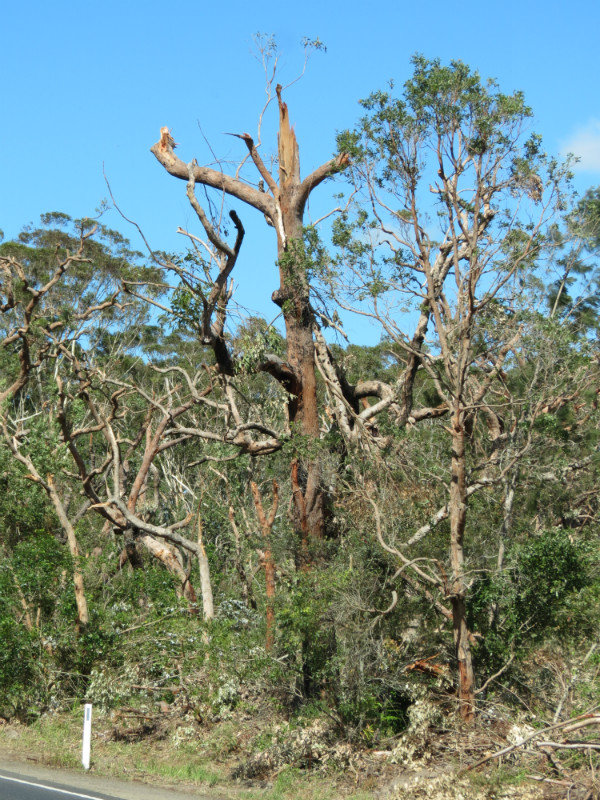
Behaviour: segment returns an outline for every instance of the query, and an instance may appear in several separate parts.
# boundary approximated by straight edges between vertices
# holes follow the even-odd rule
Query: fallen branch
[[[564,786],[571,788],[575,787],[576,785],[573,781],[565,780],[553,779],[538,775],[529,774],[529,775],[524,776],[528,779],[540,782],[547,783],[555,785]]]
[[[589,717],[574,724],[564,728],[563,731],[565,733],[570,733],[576,730],[592,725],[600,725],[600,715],[594,715]]]
[[[596,705],[584,713],[570,720],[548,726],[541,730],[535,732],[524,739],[497,752],[489,755],[475,763],[464,768],[457,774],[460,776],[467,772],[477,768],[494,759],[499,758],[525,745],[530,741],[546,734],[551,731],[566,728],[573,723],[590,717],[600,706]],[[595,715],[595,720],[598,716],[599,715]]]
[[[545,741],[536,743],[536,746],[540,748],[547,747],[557,749],[587,749],[600,750],[600,743],[584,742],[580,741],[576,742],[558,742]]]

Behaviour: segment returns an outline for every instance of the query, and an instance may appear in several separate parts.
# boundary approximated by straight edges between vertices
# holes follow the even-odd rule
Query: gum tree
[[[122,252],[116,256],[109,251],[115,247],[123,251],[123,242],[118,235],[89,220],[77,221],[73,235],[67,229],[71,221],[65,214],[43,215],[42,222],[55,228],[26,229],[16,242],[7,242],[0,246],[0,350],[2,354],[4,373],[0,389],[0,429],[7,451],[26,472],[26,477],[44,491],[53,508],[69,548],[72,560],[72,575],[77,611],[77,628],[83,628],[89,623],[89,615],[83,579],[82,559],[76,531],[76,523],[90,507],[87,502],[69,514],[69,502],[72,492],[65,488],[60,475],[64,466],[58,434],[44,427],[45,412],[52,406],[53,392],[48,379],[48,364],[56,361],[60,347],[71,346],[79,337],[89,335],[91,324],[118,307],[116,277],[123,267]],[[96,233],[100,241],[93,240]]]
[[[411,409],[418,373],[429,383],[438,401],[433,416],[447,417],[444,427],[449,447],[444,479],[448,501],[410,540],[391,548],[403,565],[405,581],[414,577],[451,607],[439,607],[452,621],[457,665],[460,713],[467,722],[473,719],[476,693],[472,646],[475,641],[467,623],[468,598],[473,579],[465,549],[469,534],[468,509],[473,493],[504,480],[519,452],[506,456],[507,432],[503,407],[516,401],[506,386],[506,372],[519,363],[523,320],[528,311],[529,286],[552,238],[550,225],[565,202],[560,188],[565,171],[542,152],[540,138],[526,131],[531,112],[520,93],[506,94],[458,61],[447,67],[419,56],[414,58],[414,73],[399,98],[388,92],[377,92],[361,103],[367,112],[356,129],[339,136],[340,151],[351,153],[356,215],[346,215],[336,224],[335,237],[347,281],[345,306],[379,321],[387,337],[404,353],[401,379],[389,389],[398,425],[413,425],[422,417]],[[449,526],[447,568],[420,568],[410,563],[410,548],[446,519]],[[344,399],[344,385],[331,370],[329,383],[333,394]],[[348,404],[337,403],[337,414],[347,417]]]
[[[104,519],[103,537],[112,529],[125,541],[121,560],[140,561],[135,544],[139,542],[180,580],[183,594],[195,604],[195,594],[175,549],[169,543],[170,529],[160,530],[160,540],[142,527],[133,528],[119,507],[132,515],[159,489],[149,476],[159,455],[174,445],[163,433],[167,425],[188,407],[166,411],[161,419],[154,405],[144,408],[130,391],[108,380],[106,371],[136,372],[143,392],[143,370],[135,369],[135,353],[144,334],[145,309],[131,297],[121,296],[121,281],[140,279],[156,283],[157,271],[139,264],[139,256],[120,235],[89,219],[73,221],[66,214],[43,214],[41,229],[27,228],[17,239],[0,245],[0,347],[5,375],[0,389],[0,429],[5,446],[26,477],[42,489],[53,507],[72,559],[78,629],[88,625],[89,613],[84,583],[84,563],[77,531],[78,522],[92,510]]]
[[[274,356],[266,357],[260,366],[261,370],[273,376],[288,394],[287,410],[290,431],[311,441],[320,437],[320,427],[315,366],[315,346],[313,337],[316,321],[310,295],[309,271],[311,264],[305,253],[303,234],[305,209],[311,193],[324,181],[344,169],[349,158],[344,152],[326,161],[305,177],[301,176],[298,144],[282,94],[282,87],[278,84],[275,90],[279,114],[277,174],[268,168],[253,137],[247,133],[236,134],[243,143],[255,170],[255,180],[259,187],[240,176],[240,168],[233,175],[198,164],[194,159],[187,164],[175,154],[175,143],[167,127],[161,128],[161,138],[151,149],[157,159],[170,175],[188,183],[188,194],[211,243],[217,243],[217,236],[200,206],[194,200],[193,187],[199,184],[243,202],[262,214],[275,233],[278,259],[280,286],[272,295],[273,302],[280,307],[285,324],[286,354],[284,359]],[[292,467],[292,479],[295,485],[294,526],[300,538],[322,539],[324,530],[323,490],[318,460],[309,456],[301,466],[299,479],[297,461]],[[222,350],[217,356],[219,369],[225,374],[233,372],[231,361]],[[225,253],[223,245],[216,248]]]

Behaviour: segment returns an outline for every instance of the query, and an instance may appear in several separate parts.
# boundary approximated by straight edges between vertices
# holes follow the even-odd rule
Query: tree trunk
[[[287,107],[278,91],[280,122],[278,142],[279,148],[279,206],[282,224],[278,230],[278,247],[280,287],[273,295],[274,302],[282,308],[286,329],[287,361],[297,378],[288,405],[289,423],[293,433],[306,437],[309,442],[319,438],[319,424],[314,342],[313,338],[314,316],[310,300],[310,292],[303,238],[303,219],[305,198],[301,190],[298,144],[293,130],[290,126]],[[300,472],[297,465],[291,464],[293,484],[295,479],[294,525],[299,543],[303,542],[307,530],[312,541],[322,539],[324,532],[324,503],[320,464],[310,455],[302,461]],[[300,498],[296,486],[302,490]]]
[[[452,569],[451,598],[455,649],[458,666],[458,685],[459,711],[462,718],[469,723],[473,722],[475,711],[474,677],[471,647],[466,619],[466,606],[465,602],[466,588],[463,542],[466,524],[467,499],[466,484],[465,437],[463,413],[457,403],[452,422],[452,445],[450,499],[449,509],[451,536],[450,557]]]
[[[214,605],[212,587],[210,573],[210,568],[203,541],[203,528],[201,515],[199,509],[197,526],[198,558],[204,620],[208,622],[214,619]]]
[[[285,323],[287,343],[287,365],[265,364],[263,368],[275,376],[289,393],[288,413],[290,426],[295,434],[306,437],[309,444],[319,436],[315,365],[315,350],[313,338],[314,315],[311,307],[307,265],[303,245],[303,222],[305,206],[312,191],[329,177],[350,164],[349,154],[343,153],[321,165],[302,181],[300,176],[299,149],[295,134],[290,125],[287,106],[281,96],[282,86],[276,86],[279,109],[279,132],[278,136],[279,184],[265,166],[251,136],[246,133],[237,136],[243,140],[267,190],[263,191],[240,179],[208,167],[199,166],[195,161],[186,164],[174,154],[175,143],[167,127],[161,128],[161,138],[150,150],[170,174],[182,180],[196,182],[224,192],[259,210],[276,230],[281,287],[273,293],[273,301],[281,307]],[[299,479],[300,493],[295,492],[294,525],[300,542],[306,527],[312,540],[320,540],[324,533],[324,498],[319,461],[310,453],[303,461]]]
[[[52,474],[47,476],[48,494],[53,505],[66,536],[73,563],[72,572],[75,596],[78,615],[77,620],[77,627],[78,631],[89,623],[89,616],[80,561],[81,557],[75,531],[65,511],[64,507],[56,490]]]
[[[252,480],[251,489],[255,506],[261,529],[264,545],[262,560],[265,572],[266,616],[266,627],[265,648],[268,653],[272,651],[274,640],[275,606],[275,568],[271,545],[271,534],[278,507],[278,483],[273,480],[273,504],[268,517],[265,514],[261,496],[257,484]]]

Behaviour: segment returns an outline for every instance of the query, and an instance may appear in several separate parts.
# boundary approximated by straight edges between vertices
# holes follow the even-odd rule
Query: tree
[[[104,259],[109,270],[94,272],[89,269],[94,246],[89,244],[98,227],[90,220],[81,220],[77,239],[57,231],[53,237],[44,231],[25,232],[19,244],[9,242],[2,246],[0,254],[3,336],[1,344],[9,356],[4,384],[0,392],[1,424],[4,441],[14,458],[28,470],[27,477],[42,488],[51,502],[67,540],[72,559],[73,581],[78,614],[77,627],[88,624],[89,616],[82,575],[80,551],[73,521],[68,515],[65,501],[55,479],[47,452],[39,453],[40,447],[23,446],[23,440],[27,433],[25,423],[38,416],[24,391],[31,377],[50,358],[57,358],[57,348],[83,335],[90,320],[97,314],[116,305],[116,293],[110,294],[110,279],[105,283],[103,279],[110,270],[110,259]],[[70,309],[53,301],[57,286],[62,290],[64,301],[73,303]],[[46,222],[71,222],[63,215],[47,215]],[[32,249],[29,245],[32,239],[42,246]],[[84,507],[76,513],[78,517],[86,511]]]
[[[279,112],[278,155],[278,181],[266,166],[253,137],[249,133],[235,134],[243,141],[264,190],[241,178],[239,169],[231,176],[208,167],[199,166],[194,159],[187,165],[174,153],[175,143],[167,127],[161,128],[161,138],[152,148],[153,153],[169,174],[188,183],[188,196],[212,244],[224,254],[229,251],[220,240],[194,196],[194,184],[200,184],[233,197],[261,212],[276,233],[280,286],[273,294],[273,302],[281,308],[285,324],[286,340],[286,359],[269,356],[258,367],[274,377],[288,394],[288,422],[293,434],[312,440],[319,439],[320,432],[313,332],[316,322],[310,296],[310,261],[306,255],[303,238],[304,211],[310,195],[322,182],[348,166],[348,156],[343,153],[327,161],[302,180],[300,171],[299,148],[294,131],[290,124],[288,108],[282,97],[283,87],[278,84],[275,88]],[[300,541],[308,532],[314,540],[322,539],[324,532],[324,498],[318,460],[308,457],[303,465],[304,473],[295,496],[294,524]],[[233,372],[230,359],[217,353],[217,365],[224,374]],[[221,274],[221,283],[226,282],[229,273],[225,269]],[[273,98],[270,83],[268,105]]]
[[[107,396],[108,385],[98,387],[99,361],[122,358],[127,347],[138,345],[137,327],[141,322],[139,302],[118,302],[122,280],[156,277],[156,270],[141,268],[138,256],[120,235],[88,219],[73,221],[66,215],[55,213],[42,216],[42,228],[25,230],[16,242],[6,242],[0,249],[3,337],[1,341],[5,363],[5,383],[0,394],[0,420],[4,442],[13,458],[27,470],[26,477],[42,488],[50,501],[65,536],[71,554],[78,627],[84,628],[90,620],[83,579],[82,556],[76,530],[77,524],[91,508],[117,524],[104,507],[98,492],[111,466],[116,463],[116,493],[123,471],[118,442],[111,425],[120,412],[121,390]],[[144,457],[128,498],[128,508],[135,508],[156,452],[167,446],[160,440],[162,429],[152,437],[150,413],[124,457],[131,457],[141,442],[145,442]],[[173,555],[148,535],[143,543],[175,573],[184,574]],[[75,511],[69,511],[74,493],[72,478],[79,477],[86,498]],[[133,342],[120,338],[118,351],[106,351],[106,346],[119,330],[133,330]],[[100,432],[108,442],[109,456],[102,458],[92,439]],[[73,458],[78,474],[70,473],[67,453]],[[89,356],[94,352],[96,361],[92,368]],[[99,404],[94,397],[95,391],[102,397]]]
[[[267,652],[287,646],[291,692],[309,695],[315,686],[364,720],[378,707],[386,685],[396,692],[388,707],[402,718],[404,667],[397,657],[401,642],[417,670],[427,662],[417,648],[453,638],[460,713],[470,722],[477,696],[515,655],[488,647],[477,675],[473,660],[514,611],[497,598],[509,563],[522,565],[522,585],[533,591],[535,554],[562,553],[564,565],[578,564],[559,535],[517,557],[511,548],[517,499],[531,490],[533,478],[546,486],[582,468],[593,482],[593,459],[578,466],[571,444],[564,447],[565,463],[546,480],[541,453],[551,440],[557,453],[568,426],[584,421],[579,401],[591,403],[590,348],[593,324],[548,346],[541,337],[555,336],[571,288],[569,267],[549,321],[539,311],[549,299],[539,269],[566,244],[550,224],[564,203],[561,167],[543,155],[538,137],[522,135],[529,112],[519,94],[506,96],[459,62],[447,67],[418,58],[401,100],[379,92],[363,103],[367,114],[355,131],[340,135],[340,153],[302,181],[296,140],[281,87],[268,94],[279,110],[278,176],[267,169],[258,140],[241,133],[247,156],[234,175],[179,160],[166,127],[152,151],[167,171],[182,180],[203,235],[184,230],[190,250],[182,256],[151,252],[152,272],[94,244],[92,224],[83,222],[77,238],[55,231],[4,250],[4,437],[12,458],[49,498],[67,533],[73,528],[76,567],[82,518],[91,542],[119,541],[122,567],[139,579],[144,547],[169,571],[191,610],[195,609],[194,570],[198,563],[205,619],[213,618],[212,581],[220,594],[238,592],[249,607],[264,602]],[[260,319],[231,326],[232,277],[246,235],[239,213],[231,210],[229,232],[222,218],[228,196],[260,211],[276,231],[280,286],[273,296],[285,320],[286,338]],[[342,171],[349,176],[350,199],[333,226],[335,253],[329,254],[313,227],[303,228],[305,204],[313,188]],[[379,321],[385,336],[376,348],[334,346],[324,329],[341,325],[324,304],[316,276],[325,276],[334,302]],[[25,625],[32,616],[17,576],[12,582],[13,606]],[[198,202],[197,184],[221,195],[221,209]],[[581,518],[597,507],[586,485],[577,495]],[[393,677],[360,704],[362,686],[375,687],[381,674]],[[407,607],[423,633],[393,632],[406,623]],[[244,161],[257,172],[261,187],[241,177]],[[570,375],[557,378],[557,357],[569,357]],[[264,591],[251,583],[264,567]],[[293,545],[285,521],[285,508],[291,511]],[[363,678],[363,665],[372,665],[376,678]],[[555,502],[547,518],[561,518]],[[400,580],[407,596],[398,604]],[[155,326],[150,306],[162,315]]]
[[[475,680],[472,651],[473,635],[467,624],[467,600],[472,580],[465,552],[470,499],[475,492],[502,480],[521,453],[502,458],[509,437],[504,406],[517,401],[506,389],[506,373],[518,360],[528,300],[527,290],[551,240],[551,225],[565,204],[562,186],[567,171],[542,152],[540,138],[523,132],[531,112],[520,93],[502,94],[493,81],[485,82],[460,61],[447,66],[415,56],[413,77],[406,82],[401,99],[379,91],[362,103],[367,112],[356,130],[339,136],[340,151],[350,153],[357,209],[353,222],[359,232],[357,237],[347,214],[336,225],[335,240],[352,281],[349,287],[364,303],[354,310],[379,320],[386,335],[404,352],[404,368],[395,386],[388,389],[399,426],[412,425],[425,417],[448,416],[449,446],[446,478],[447,501],[427,526],[408,541],[414,544],[445,519],[449,520],[449,574],[412,567],[402,548],[391,548],[407,567],[405,577],[415,572],[450,601],[455,643],[461,715],[470,722],[475,709]],[[436,408],[416,414],[411,407],[418,371],[425,373],[437,400]],[[344,397],[344,387],[331,370],[329,383],[336,397]],[[412,320],[398,310],[403,307],[413,308]],[[338,403],[338,413],[348,418],[347,406]]]

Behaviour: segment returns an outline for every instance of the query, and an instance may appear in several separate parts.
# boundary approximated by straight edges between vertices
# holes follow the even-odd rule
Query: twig
[[[600,750],[600,743],[584,742],[563,743],[559,742],[544,741],[536,743],[536,746],[540,748],[547,747],[557,749],[585,749]]]
[[[475,691],[475,695],[477,695],[484,691],[490,683],[504,673],[508,668],[514,659],[514,653],[505,664],[496,673],[489,677],[479,689]]]

